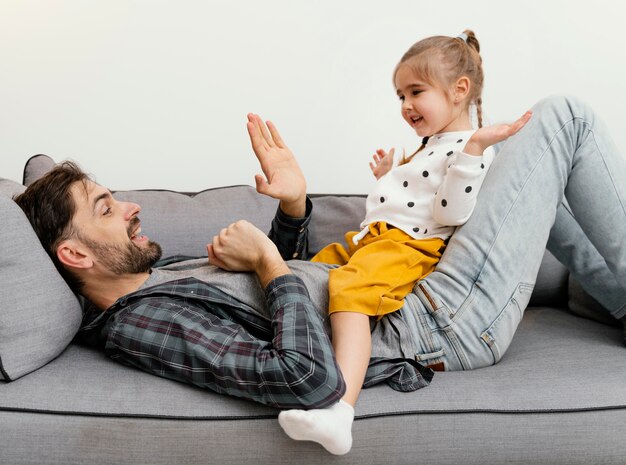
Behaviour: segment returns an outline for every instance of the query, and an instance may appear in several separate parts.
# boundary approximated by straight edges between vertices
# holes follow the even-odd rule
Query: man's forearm
[[[265,289],[266,301],[271,313],[271,328],[268,321],[254,318],[255,313],[238,301],[207,284],[191,278],[174,282],[169,289],[162,286],[154,295],[140,296],[123,303],[125,310],[112,317],[106,336],[106,349],[109,356],[121,362],[132,365],[159,376],[186,382],[222,393],[245,398],[280,408],[320,408],[337,402],[345,392],[345,383],[335,359],[330,341],[321,318],[310,299],[304,283],[295,275],[287,274],[272,280]],[[185,305],[172,312],[172,306],[181,298],[185,298]],[[166,338],[161,328],[169,328]]]
[[[333,349],[322,319],[310,298],[306,287],[300,278],[294,275],[286,275],[273,280],[265,290],[267,303],[270,310],[274,335],[272,344],[278,356],[273,362],[277,364],[276,368],[269,370],[269,374],[280,374],[278,378],[273,380],[270,376],[266,376],[267,380],[276,384],[287,383],[284,387],[289,389],[280,391],[283,397],[280,401],[286,409],[288,403],[295,402],[291,407],[317,408],[329,406],[336,402],[344,395],[346,387],[344,380],[334,355]],[[297,400],[291,399],[293,395]]]

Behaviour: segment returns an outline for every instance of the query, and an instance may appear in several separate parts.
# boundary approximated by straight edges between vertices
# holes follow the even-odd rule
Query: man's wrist
[[[290,217],[297,218],[302,218],[306,216],[306,195],[303,195],[302,197],[294,201],[287,201],[281,200],[279,206],[280,210],[286,215]]]
[[[270,282],[279,277],[291,273],[291,271],[288,267],[285,262],[278,253],[276,256],[266,257],[262,259],[256,267],[255,272],[262,287],[265,289]]]

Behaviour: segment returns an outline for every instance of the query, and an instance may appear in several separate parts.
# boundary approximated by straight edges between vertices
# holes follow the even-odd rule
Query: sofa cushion
[[[15,202],[6,195],[0,195],[0,216],[2,223],[0,230],[0,378],[8,381],[16,379],[41,367],[56,357],[66,348],[79,328],[82,315],[77,299],[61,277],[40,243],[23,212]],[[6,193],[7,183],[1,182],[2,192]],[[22,190],[13,184],[12,189]]]
[[[621,327],[621,322],[613,317],[606,308],[605,308],[585,291],[579,281],[570,275],[568,282],[568,306],[571,311],[578,316],[596,321],[613,326]]]
[[[626,391],[623,386],[626,375],[626,360],[620,330],[571,315],[566,310],[539,307],[525,313],[511,346],[500,362],[493,366],[470,371],[438,372],[429,386],[412,393],[397,392],[382,384],[362,391],[357,412],[357,418],[391,415],[438,413],[475,413],[480,412],[535,413],[566,412],[623,408],[626,404]],[[136,369],[112,362],[99,350],[72,344],[63,355],[42,369],[10,385],[0,386],[0,411],[18,407],[25,411],[91,415],[191,419],[239,419],[275,417],[277,410],[257,403],[218,394],[189,385],[147,374]],[[40,386],[51,386],[43,392]],[[80,395],[89,391],[89,396]]]
[[[365,197],[357,196],[315,196],[312,200],[314,206],[310,226],[310,252],[314,254],[318,252],[325,246],[333,242],[338,242],[345,245],[344,235],[349,231],[359,230],[359,227],[365,215]]]
[[[213,236],[219,233],[221,229],[238,220],[245,219],[264,231],[269,231],[270,225],[278,204],[275,200],[259,194],[251,186],[231,186],[202,191],[196,194],[188,194],[164,190],[148,190],[118,191],[114,193],[116,199],[138,203],[142,208],[139,216],[142,222],[142,232],[162,246],[164,257],[175,255],[198,256],[207,256],[206,244],[212,241]]]
[[[14,196],[21,193],[25,190],[25,186],[8,179],[0,178],[0,196],[12,198]]]
[[[28,186],[38,179],[55,166],[55,161],[47,155],[43,154],[38,154],[33,156],[26,162],[23,173],[23,182],[24,186]]]

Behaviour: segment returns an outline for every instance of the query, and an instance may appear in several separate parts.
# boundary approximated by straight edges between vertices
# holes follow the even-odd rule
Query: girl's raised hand
[[[469,139],[464,149],[465,153],[478,156],[482,155],[485,149],[489,147],[505,140],[512,136],[522,129],[532,116],[532,111],[528,111],[512,124],[500,124],[479,128]]]
[[[280,206],[284,213],[293,217],[304,217],[306,208],[306,182],[303,174],[292,152],[285,144],[275,126],[269,120],[266,125],[259,116],[251,113],[248,117],[247,128],[253,149],[264,173],[255,175],[256,188],[258,192],[280,200]]]
[[[392,147],[388,153],[379,148],[373,156],[374,161],[369,163],[369,165],[373,173],[377,180],[386,174],[392,168],[393,164],[393,158],[395,149]]]

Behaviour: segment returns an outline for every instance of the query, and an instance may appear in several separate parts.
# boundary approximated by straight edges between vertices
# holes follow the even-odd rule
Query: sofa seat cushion
[[[599,409],[626,408],[626,354],[618,329],[574,316],[565,311],[551,308],[536,308],[526,314],[509,350],[498,365],[473,371],[437,373],[430,387],[411,393],[398,393],[384,385],[364,390],[357,411],[358,418],[414,413],[461,412],[501,412],[516,413],[580,411]],[[99,351],[72,344],[63,355],[45,367],[13,383],[0,384],[0,410],[20,410],[93,415],[199,419],[237,419],[264,418],[276,416],[277,410],[251,402],[224,396],[183,384],[149,375],[109,360]]]

